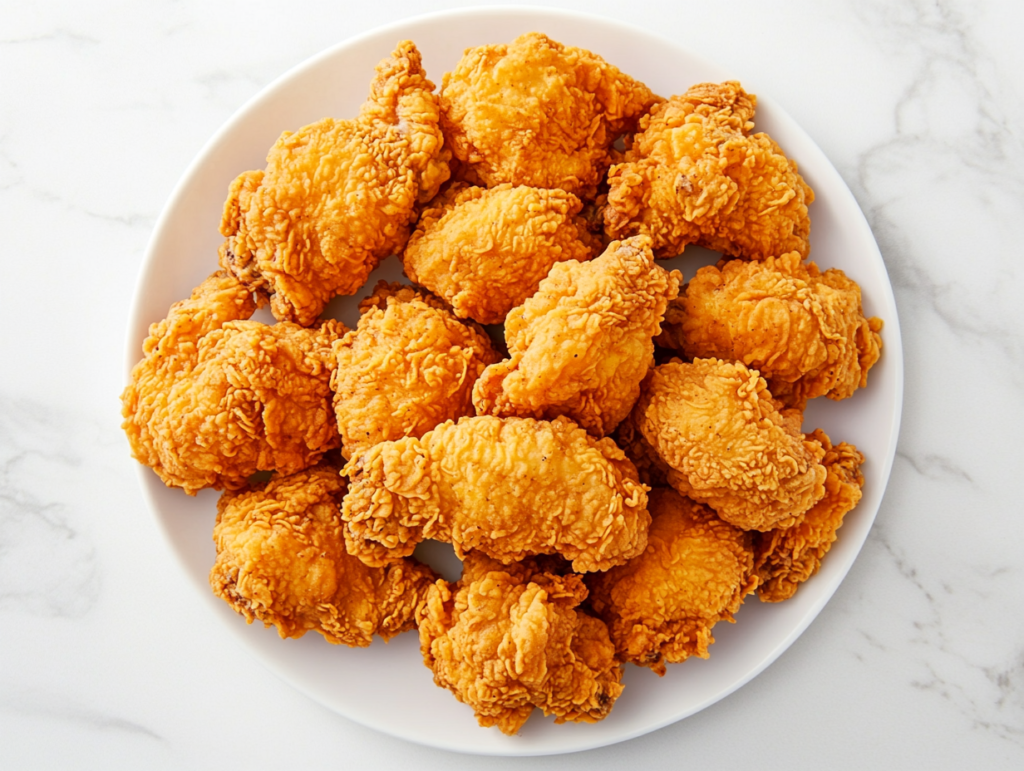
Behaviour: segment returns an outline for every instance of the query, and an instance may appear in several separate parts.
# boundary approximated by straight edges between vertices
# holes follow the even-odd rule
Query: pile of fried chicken
[[[380,65],[358,117],[324,120],[280,135],[261,170],[243,172],[230,184],[223,213],[218,269],[152,327],[122,399],[125,429],[135,458],[190,496],[205,488],[222,489],[213,536],[218,550],[210,586],[240,614],[294,638],[315,630],[331,643],[359,646],[415,628],[435,681],[473,709],[480,724],[514,735],[537,707],[558,721],[599,721],[613,709],[627,661],[663,675],[668,664],[708,655],[715,623],[733,618],[748,594],[772,603],[787,599],[817,571],[843,520],[861,498],[863,457],[854,446],[801,426],[808,399],[846,399],[866,383],[881,350],[881,320],[864,316],[859,286],[842,272],[808,263],[812,192],[778,144],[754,128],[756,98],[735,82],[699,84],[665,100],[596,55],[533,32],[509,43],[471,48],[435,91],[413,42],[402,42]],[[379,261],[398,254],[411,285],[381,283],[362,301],[356,329],[320,317],[329,299],[359,293]],[[416,545],[427,539],[449,543],[464,562],[461,579],[449,583],[415,558]],[[724,255],[682,285],[682,276],[657,264],[694,244]],[[504,348],[482,326],[504,324]],[[266,303],[278,323],[250,319]]]

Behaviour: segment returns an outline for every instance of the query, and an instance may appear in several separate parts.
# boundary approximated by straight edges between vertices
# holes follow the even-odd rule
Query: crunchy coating
[[[601,256],[585,263],[569,262],[555,265],[534,296],[509,314],[504,329],[511,358],[487,368],[474,389],[473,398],[478,414],[547,418],[564,415],[572,418],[597,438],[609,433],[626,417],[639,395],[641,381],[653,364],[653,336],[658,334],[668,302],[677,295],[681,278],[679,271],[669,272],[655,264],[648,237],[640,236],[620,242],[612,242]]]
[[[676,360],[656,367],[649,374],[630,419],[667,468],[667,482],[681,493],[710,506],[722,519],[742,529],[763,531],[788,525],[823,497],[826,470],[820,461],[825,452],[815,438],[802,436],[797,427],[798,413],[780,413],[760,374],[739,362],[731,363],[715,359],[698,359],[689,364]]]
[[[702,83],[654,107],[640,122],[640,131],[625,154],[625,161],[612,167],[608,176],[609,190],[603,214],[607,235],[616,239],[643,232],[653,236],[655,253],[660,257],[671,257],[681,253],[686,245],[695,244],[730,255],[758,260],[792,251],[808,256],[810,225],[807,208],[815,196],[798,172],[797,167],[765,133],[749,134],[757,98],[745,92],[736,81],[719,84]]]
[[[319,328],[307,329],[286,322],[272,325],[247,320],[257,306],[248,290],[222,270],[211,275],[184,301],[173,304],[166,319],[153,325],[143,347],[144,357],[132,370],[131,381],[122,394],[123,425],[134,457],[154,470],[167,485],[181,487],[192,496],[201,488],[239,489],[254,472],[272,470],[288,475],[318,463],[323,453],[338,446],[340,441],[330,402],[329,384],[332,343],[347,330],[337,321],[325,321]]]
[[[444,421],[473,414],[472,387],[486,366],[500,359],[484,330],[460,322],[441,301],[421,290],[381,281],[372,296],[359,303],[362,313],[357,328],[333,344],[334,364],[329,385],[334,392],[334,409],[342,439],[342,453],[347,459],[380,442],[408,436],[418,437]]]
[[[545,570],[534,560],[505,566],[476,553],[467,556],[461,580],[453,586],[440,579],[430,590],[417,618],[424,662],[434,673],[435,683],[453,692],[458,700],[472,707],[481,726],[496,726],[508,736],[517,733],[535,708],[556,716],[556,722],[595,722],[607,716],[622,690],[622,668],[603,622],[575,608],[587,595],[581,577],[571,574],[564,576]]]
[[[708,646],[714,642],[712,627],[722,619],[731,623],[744,598],[758,586],[751,535],[721,520],[709,509],[668,488],[654,489],[649,496],[652,521],[645,553],[607,572],[588,576],[589,602],[597,616],[606,622],[620,659],[650,668],[660,675],[665,675],[665,663],[678,663],[692,656],[708,658]]]
[[[610,439],[596,440],[565,417],[551,421],[483,416],[443,424],[420,437],[381,443],[351,460],[343,471],[351,478],[342,513],[349,552],[372,565],[381,565],[412,553],[417,543],[427,538],[452,543],[459,557],[475,549],[506,564],[536,554],[558,554],[571,561],[576,572],[604,570],[642,552],[650,519],[646,509],[646,488],[638,482],[635,469]]]
[[[823,395],[836,401],[851,396],[857,388],[866,386],[869,370],[880,357],[882,320],[864,317],[859,286],[837,268],[821,272],[813,262],[805,264],[798,253],[792,252],[760,262],[729,261],[700,269],[669,309],[658,344],[681,350],[687,357],[736,359],[755,369],[767,380],[773,395],[801,407],[808,399]]]
[[[416,216],[415,204],[431,199],[450,174],[440,128],[438,99],[422,68],[420,52],[406,40],[378,66],[368,99],[354,120],[325,119],[292,132],[284,132],[268,153],[266,170],[244,172],[231,184],[220,229],[227,240],[221,248],[221,265],[239,277],[248,288],[270,296],[274,317],[309,326],[334,295],[356,293],[380,259],[402,251]]]
[[[611,146],[618,136],[635,129],[637,119],[660,99],[645,86],[587,50],[562,45],[539,33],[528,33],[505,45],[488,45],[468,49],[453,72],[444,74],[441,90],[442,124],[454,156],[464,165],[464,177],[490,187],[503,183],[561,189],[586,197],[593,194],[612,161]]]
[[[209,577],[212,590],[250,623],[256,618],[268,626],[275,625],[282,638],[300,638],[308,631],[316,631],[332,643],[360,647],[369,646],[375,633],[386,639],[415,627],[415,609],[437,577],[429,568],[409,558],[385,568],[370,568],[346,552],[338,508],[346,486],[335,468],[320,466],[239,492],[223,494],[218,503],[218,513],[213,535],[218,555]]]
[[[599,241],[590,234],[587,223],[578,216],[584,204],[574,195],[563,191],[505,184],[489,189],[456,184],[424,210],[402,257],[407,277],[450,302],[456,315],[485,324],[501,324],[510,310],[533,295],[553,264],[567,260],[588,261],[599,249]]]
[[[845,514],[852,510],[861,499],[864,478],[860,470],[865,458],[854,446],[843,442],[833,447],[827,435],[819,429],[811,434],[826,450],[823,463],[827,470],[824,497],[792,526],[759,534],[755,542],[756,568],[761,584],[758,590],[759,599],[766,602],[779,602],[793,596],[801,583],[817,573],[823,559],[836,539],[837,531],[842,524]]]

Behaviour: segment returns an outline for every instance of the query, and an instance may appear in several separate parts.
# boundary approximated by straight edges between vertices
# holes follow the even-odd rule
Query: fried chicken
[[[471,181],[491,187],[501,183],[563,189],[584,197],[592,197],[612,161],[611,146],[620,135],[635,130],[637,119],[660,99],[645,86],[587,50],[562,45],[541,34],[529,32],[507,45],[489,45],[468,49],[453,72],[444,74],[441,90],[442,125],[454,155],[465,167],[464,176]]]
[[[700,269],[670,309],[658,343],[682,351],[687,357],[738,359],[765,377],[774,396],[801,407],[811,398],[823,395],[836,401],[851,396],[857,388],[866,386],[869,369],[880,357],[882,320],[864,317],[859,286],[837,268],[821,272],[813,262],[804,264],[797,252],[759,262],[727,261]]]
[[[409,558],[384,568],[370,568],[346,552],[338,508],[346,486],[335,468],[320,466],[289,476],[276,476],[268,483],[221,496],[213,535],[218,555],[209,577],[212,590],[250,623],[257,618],[267,627],[274,625],[282,638],[300,638],[308,631],[316,631],[332,643],[360,647],[369,646],[375,633],[386,639],[414,627],[416,608],[437,576],[429,568]]]
[[[620,242],[612,242],[602,255],[589,262],[556,263],[536,294],[510,313],[505,323],[505,334],[511,358],[487,368],[474,389],[473,398],[478,414],[547,418],[563,415],[570,417],[598,438],[610,433],[628,414],[640,393],[640,383],[653,363],[653,336],[658,334],[667,303],[677,295],[681,276],[678,271],[669,272],[655,264],[648,237],[640,236]]]
[[[536,708],[556,717],[555,722],[595,722],[607,716],[622,690],[622,668],[603,622],[575,608],[587,595],[580,576],[553,573],[534,559],[506,566],[475,553],[467,555],[461,580],[453,586],[440,579],[431,589],[417,617],[424,663],[434,672],[435,683],[453,692],[458,700],[472,707],[481,726],[497,726],[504,734],[515,735]]]
[[[355,120],[324,119],[293,132],[285,132],[268,153],[266,170],[244,172],[231,184],[220,229],[227,239],[221,250],[221,265],[237,276],[249,289],[270,296],[274,317],[310,326],[333,296],[356,293],[382,258],[402,251],[416,216],[415,205],[430,200],[449,176],[448,151],[442,149],[438,99],[422,68],[420,52],[406,40],[378,66],[368,99]]]
[[[403,255],[406,276],[450,302],[457,316],[488,324],[502,324],[509,311],[533,295],[553,264],[569,260],[586,261],[599,251],[600,240],[590,234],[587,224],[578,216],[583,205],[575,195],[563,191],[502,184],[489,190],[457,184],[425,209]]]
[[[329,385],[332,343],[346,331],[340,322],[326,321],[311,330],[286,322],[270,325],[247,320],[256,307],[249,290],[222,270],[208,277],[187,299],[172,306],[166,319],[153,325],[143,347],[144,357],[132,370],[131,381],[122,394],[123,425],[134,457],[154,470],[167,485],[181,487],[192,496],[201,488],[238,489],[256,471],[275,470],[282,474],[292,474],[317,463],[325,452],[339,445],[340,439],[331,406]]]
[[[452,543],[459,557],[475,549],[506,564],[536,554],[558,554],[571,561],[575,572],[604,570],[642,552],[650,519],[646,509],[646,488],[638,482],[635,469],[610,439],[596,440],[566,417],[551,421],[483,416],[444,423],[421,437],[381,443],[352,459],[343,470],[352,480],[343,504],[347,549],[369,565],[383,565],[412,553],[417,543],[427,538]]]
[[[799,432],[795,415],[781,413],[759,374],[739,362],[731,363],[715,359],[698,359],[689,364],[676,360],[652,369],[644,383],[640,397],[629,419],[667,468],[667,482],[683,494],[710,506],[722,519],[742,529],[763,531],[788,526],[824,496],[825,467],[820,462],[825,452],[816,440]]]
[[[864,478],[860,470],[865,458],[855,447],[844,442],[833,447],[827,435],[819,429],[811,434],[826,450],[822,463],[827,469],[824,497],[793,525],[759,534],[755,540],[756,568],[761,584],[758,590],[759,599],[766,602],[779,602],[793,596],[801,583],[817,573],[823,559],[836,539],[836,534],[846,514],[854,508],[861,499]]]
[[[708,646],[714,642],[712,627],[722,619],[731,623],[744,598],[757,587],[751,534],[722,521],[710,509],[668,488],[657,488],[650,493],[651,526],[645,553],[605,573],[588,575],[586,581],[590,591],[589,603],[598,617],[606,622],[620,659],[666,674],[665,663],[678,663],[692,656],[708,658]]]
[[[808,256],[810,224],[807,207],[815,197],[798,172],[797,167],[765,133],[751,134],[756,98],[744,91],[736,81],[719,84],[702,83],[654,107],[640,122],[640,128],[623,162],[609,169],[607,204],[603,211],[606,232],[612,239],[643,233],[653,236],[655,255],[669,258],[681,253],[686,245],[695,244],[730,255],[758,260],[792,251]]]
[[[360,302],[361,316],[357,328],[334,343],[333,353],[336,360],[331,375],[335,414],[342,439],[342,452],[347,459],[377,443],[407,436],[417,437],[445,421],[473,414],[472,386],[487,365],[500,359],[483,329],[460,322],[439,299],[421,290],[380,281],[372,296]]]

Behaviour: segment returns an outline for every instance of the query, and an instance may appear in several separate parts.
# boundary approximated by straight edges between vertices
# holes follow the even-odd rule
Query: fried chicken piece
[[[865,458],[854,446],[844,442],[833,447],[827,435],[819,429],[811,434],[826,450],[822,463],[827,469],[824,497],[794,524],[788,527],[758,534],[755,541],[756,569],[761,582],[758,592],[759,598],[766,602],[780,602],[793,596],[801,583],[817,573],[823,559],[836,539],[837,532],[846,514],[854,508],[861,499],[864,478],[860,470]]]
[[[348,459],[377,443],[407,436],[417,437],[445,421],[473,414],[472,386],[487,365],[500,359],[483,329],[460,322],[438,298],[415,288],[380,281],[372,296],[360,302],[361,317],[357,328],[335,342],[332,350],[336,361],[332,370],[330,384],[334,394],[334,408],[342,440],[342,453]]]
[[[503,184],[489,190],[457,184],[424,210],[402,258],[407,276],[450,302],[457,316],[488,324],[501,324],[510,310],[532,296],[553,265],[561,261],[587,261],[599,250],[600,240],[592,236],[586,223],[578,216],[584,204],[577,197],[564,191]]]
[[[173,304],[166,319],[153,325],[143,347],[144,357],[132,370],[131,381],[122,394],[123,425],[135,458],[153,469],[167,485],[181,487],[192,496],[201,488],[239,489],[254,472],[275,470],[282,474],[292,474],[317,463],[323,453],[339,445],[340,439],[331,407],[329,381],[333,342],[347,330],[337,321],[325,321],[320,327],[308,329],[286,322],[270,325],[247,320],[256,307],[250,292],[233,277],[220,270],[194,290],[190,299]]]
[[[626,417],[639,395],[641,381],[653,364],[653,336],[658,335],[667,304],[677,295],[682,274],[667,271],[655,264],[648,237],[640,236],[620,242],[612,242],[602,255],[589,262],[556,263],[536,294],[510,313],[505,323],[505,336],[511,358],[487,368],[474,389],[473,398],[478,414],[547,418],[566,414],[598,438],[608,434]]]
[[[686,245],[695,244],[730,255],[758,260],[792,251],[808,256],[810,224],[807,207],[815,197],[798,172],[796,164],[785,156],[779,146],[764,133],[751,134],[756,98],[744,91],[736,81],[696,85],[684,94],[655,106],[640,122],[640,131],[625,154],[625,161],[609,169],[607,205],[603,210],[606,233],[613,239],[643,233],[652,235],[656,256],[671,257],[681,253]]]
[[[691,358],[717,358],[741,360],[767,380],[773,395],[802,408],[808,399],[823,395],[836,401],[851,396],[858,387],[866,387],[868,372],[880,356],[882,320],[864,317],[859,286],[837,268],[821,272],[813,262],[804,265],[798,253],[792,252],[760,262],[726,261],[700,269],[669,309],[658,344],[678,349]]]
[[[417,616],[424,662],[434,673],[435,683],[453,692],[458,700],[472,707],[481,726],[497,726],[504,734],[516,735],[535,708],[556,716],[555,722],[595,722],[607,716],[622,690],[622,669],[604,623],[576,608],[588,593],[579,576],[553,573],[534,560],[504,566],[475,552],[467,556],[462,577],[454,586],[440,579],[430,590]]]
[[[650,519],[646,509],[646,488],[638,482],[635,469],[610,439],[596,440],[566,417],[551,421],[483,416],[444,423],[421,437],[381,443],[352,459],[343,470],[351,479],[342,514],[348,551],[370,565],[383,565],[407,555],[425,538],[451,543],[460,557],[474,549],[507,564],[537,554],[558,554],[571,561],[575,572],[605,570],[642,552]]]
[[[300,638],[308,631],[317,631],[331,643],[359,647],[369,646],[375,633],[386,639],[415,627],[415,610],[437,577],[429,568],[410,558],[384,568],[368,567],[345,551],[339,507],[346,485],[335,468],[320,466],[288,476],[275,476],[270,482],[239,492],[222,494],[213,535],[218,555],[209,577],[212,590],[250,623],[257,618],[267,627],[274,625],[282,638]]]
[[[739,362],[731,363],[715,359],[698,359],[689,364],[676,360],[652,369],[644,383],[640,397],[630,417],[636,428],[667,468],[668,484],[697,501],[709,505],[723,520],[742,529],[763,531],[788,526],[824,496],[825,467],[820,462],[825,453],[818,441],[799,433],[797,416],[780,412],[760,374]]]
[[[441,90],[442,125],[455,157],[462,163],[466,180],[492,187],[501,183],[547,188],[560,188],[583,197],[592,197],[612,161],[611,146],[619,135],[635,130],[637,119],[660,99],[645,86],[587,50],[562,45],[541,34],[529,32],[507,45],[489,45],[468,49],[453,72],[444,74]]]
[[[668,488],[657,488],[650,493],[651,526],[645,553],[605,573],[589,575],[590,604],[597,616],[606,622],[619,658],[665,675],[665,663],[678,663],[692,656],[708,658],[708,647],[713,643],[712,628],[719,621],[735,622],[733,616],[749,593],[758,586],[751,534],[722,521],[710,509]]]
[[[416,216],[415,205],[430,200],[449,176],[448,151],[442,149],[438,99],[422,68],[420,52],[406,40],[378,66],[368,99],[354,120],[325,119],[292,132],[284,132],[268,153],[266,170],[244,172],[231,184],[220,229],[227,240],[221,248],[221,266],[235,274],[250,289],[270,296],[274,317],[308,326],[318,317],[327,301],[339,294],[355,294],[381,259],[402,250]]]

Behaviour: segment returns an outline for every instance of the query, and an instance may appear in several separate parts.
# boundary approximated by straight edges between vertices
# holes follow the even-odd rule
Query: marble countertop
[[[281,3],[56,1],[33,6],[4,2],[0,10],[0,321],[0,563],[0,764],[7,768],[448,768],[607,768],[717,763],[739,768],[1020,768],[1024,758],[1024,512],[1005,482],[1021,472],[1024,417],[1024,275],[1016,255],[1024,238],[1023,48],[1024,6],[1004,0],[889,0],[698,3],[553,2],[651,29],[741,75],[750,90],[772,96],[815,139],[852,189],[874,230],[895,289],[905,352],[905,402],[897,460],[875,526],[846,580],[815,622],[780,659],[744,688],[691,718],[630,742],[572,755],[538,759],[476,758],[413,745],[352,723],[293,690],[240,649],[196,597],[144,502],[120,423],[123,348],[131,298],[148,239],[174,184],[209,137],[250,97],[291,66],[344,39],[415,13],[474,4],[393,0],[354,4],[309,0]]]

